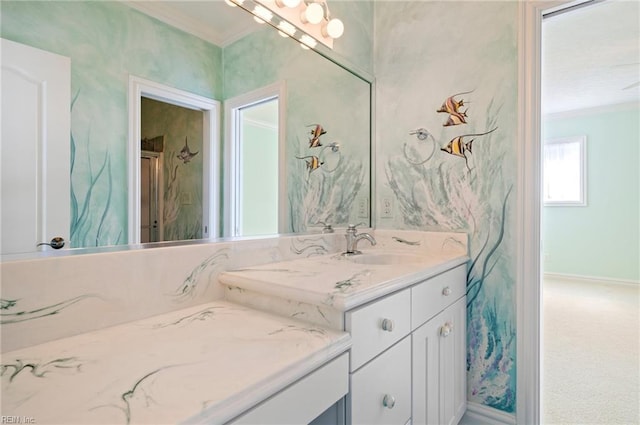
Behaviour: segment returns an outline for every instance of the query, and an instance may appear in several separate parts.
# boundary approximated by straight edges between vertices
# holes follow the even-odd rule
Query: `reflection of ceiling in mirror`
[[[253,19],[251,15],[237,7],[230,7],[222,0],[215,1],[128,1],[124,3],[167,24],[175,27],[219,46],[223,47],[243,37],[248,34],[261,28]]]

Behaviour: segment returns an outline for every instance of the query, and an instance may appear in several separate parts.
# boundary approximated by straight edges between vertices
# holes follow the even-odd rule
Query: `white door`
[[[2,78],[1,89],[2,104],[1,115],[1,228],[1,254],[22,253],[51,248],[44,246],[36,247],[38,243],[51,241],[53,237],[63,237],[68,243],[70,222],[70,61],[71,59],[7,40],[2,39],[1,50]]]
[[[412,416],[414,425],[426,424],[435,425],[454,425],[459,422],[466,409],[466,298],[463,297],[413,332],[412,337],[413,348],[412,368],[413,407]]]

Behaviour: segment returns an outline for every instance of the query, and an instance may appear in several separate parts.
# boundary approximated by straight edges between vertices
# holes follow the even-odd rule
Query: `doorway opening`
[[[133,244],[149,242],[172,241],[219,237],[218,222],[219,198],[219,158],[217,154],[219,145],[219,102],[181,90],[137,77],[131,76],[129,94],[130,127],[129,144],[129,220],[128,225],[129,243]]]
[[[283,115],[284,86],[280,83],[228,100],[225,107],[228,127],[226,148],[228,169],[225,226],[226,236],[244,236],[267,235],[280,233],[283,226],[285,192],[284,137]]]
[[[544,14],[541,26],[542,93],[540,131],[544,188],[541,199],[541,278],[539,283],[541,296],[540,327],[540,423],[637,423],[640,419],[638,392],[640,344],[638,340],[640,274],[638,263],[640,180],[634,160],[638,157],[640,135],[637,118],[640,111],[637,87],[640,65],[637,41],[640,36],[637,19],[639,8],[637,2],[589,1],[569,4]],[[611,140],[618,140],[624,155],[610,155]],[[581,90],[572,89],[573,82],[578,82]]]

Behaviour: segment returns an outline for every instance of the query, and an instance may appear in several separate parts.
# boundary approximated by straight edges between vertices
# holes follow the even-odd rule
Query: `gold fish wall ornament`
[[[314,156],[298,157],[296,156],[297,159],[301,159],[306,161],[308,171],[309,169],[309,173],[310,173],[314,171],[324,164],[325,163],[318,158],[320,157]]]
[[[447,98],[443,103],[440,109],[435,112],[442,113],[454,114],[459,112],[459,108],[464,105],[464,100],[462,99],[458,101],[454,98],[464,94],[468,94],[474,92],[473,91],[461,92],[453,95]]]
[[[456,137],[449,142],[445,147],[440,149],[440,150],[452,155],[464,158],[465,160],[465,165],[470,173],[471,170],[468,164],[468,159],[466,155],[466,152],[472,153],[472,144],[475,139],[471,139],[470,141],[465,143],[462,139],[466,137],[477,136],[482,136],[491,133],[497,129],[497,127],[489,131],[482,133],[467,134]]]
[[[474,91],[469,91],[465,92],[461,92],[453,95],[449,97],[445,100],[440,108],[435,112],[440,113],[445,113],[449,114],[447,121],[442,126],[453,126],[462,124],[466,124],[467,113],[468,109],[464,111],[460,111],[460,109],[465,103],[464,99],[456,100],[455,97],[473,92]]]
[[[185,137],[185,145],[181,150],[177,157],[181,160],[186,164],[186,163],[190,162],[191,159],[199,153],[199,151],[194,153],[191,152],[188,146],[187,137]]]
[[[321,136],[327,133],[326,132],[323,127],[319,124],[310,124],[312,125],[307,125],[307,127],[314,127],[310,132],[311,137],[309,137],[309,147],[311,148],[323,146],[322,145],[320,141],[320,136]]]
[[[449,126],[453,126],[462,124],[466,124],[466,120],[467,116],[466,114],[467,110],[463,111],[465,112],[458,112],[450,114],[447,120],[443,125],[445,127]]]

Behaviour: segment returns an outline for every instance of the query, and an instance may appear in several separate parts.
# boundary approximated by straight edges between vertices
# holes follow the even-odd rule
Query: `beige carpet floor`
[[[543,288],[542,381],[542,420],[544,424],[640,424],[640,286],[546,278]]]

